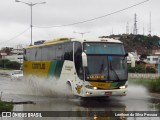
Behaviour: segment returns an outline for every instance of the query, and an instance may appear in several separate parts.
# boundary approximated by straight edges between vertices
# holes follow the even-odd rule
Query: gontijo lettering
[[[33,63],[32,65],[32,69],[45,69],[45,63]]]

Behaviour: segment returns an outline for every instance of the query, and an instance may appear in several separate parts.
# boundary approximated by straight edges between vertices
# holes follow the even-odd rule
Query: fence
[[[152,73],[154,74],[150,73],[129,73],[128,76],[129,79],[154,79],[159,77],[158,73]]]

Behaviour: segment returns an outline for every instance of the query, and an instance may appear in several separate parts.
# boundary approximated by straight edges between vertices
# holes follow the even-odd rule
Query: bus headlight
[[[94,90],[97,90],[97,87],[93,87]]]
[[[86,92],[87,95],[91,95],[93,93],[90,92]]]
[[[92,89],[97,90],[99,88],[92,86],[86,85],[85,87],[89,89]]]
[[[127,88],[127,86],[121,86],[118,88],[123,89]]]

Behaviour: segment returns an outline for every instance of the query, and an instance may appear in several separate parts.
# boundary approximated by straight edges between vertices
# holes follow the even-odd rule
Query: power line
[[[114,12],[112,12],[108,14],[94,18],[82,21],[68,24],[54,26],[46,27],[33,26],[33,27],[40,28],[49,28],[58,27],[62,27],[71,26],[84,23],[92,21],[106,17],[112,15],[126,10],[134,7],[145,3],[146,2],[150,1],[149,0],[145,0],[145,1],[140,2],[131,6],[118,10]]]
[[[111,13],[105,15],[90,19],[78,22],[68,24],[56,26],[44,27],[34,26],[32,27],[41,28],[47,28],[60,27],[71,26],[84,23],[92,21],[106,17],[112,15],[123,11],[134,7],[145,3],[146,2],[150,1],[149,0],[145,0],[145,1],[140,2],[131,6],[121,9]],[[29,27],[22,32],[10,39],[3,41],[0,42],[1,43],[10,41],[17,38],[30,29],[30,27]]]
[[[30,29],[30,27],[29,27],[22,32],[18,34],[10,39],[3,41],[0,42],[1,43],[10,41],[17,38]]]

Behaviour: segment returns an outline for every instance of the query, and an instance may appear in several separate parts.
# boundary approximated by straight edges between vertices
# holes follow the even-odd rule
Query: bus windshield
[[[117,80],[127,80],[127,62],[124,49],[123,44],[113,43],[84,43],[84,51],[87,55],[87,58],[88,66],[85,70],[86,75],[86,80],[98,80],[107,81],[112,80],[110,81]]]

